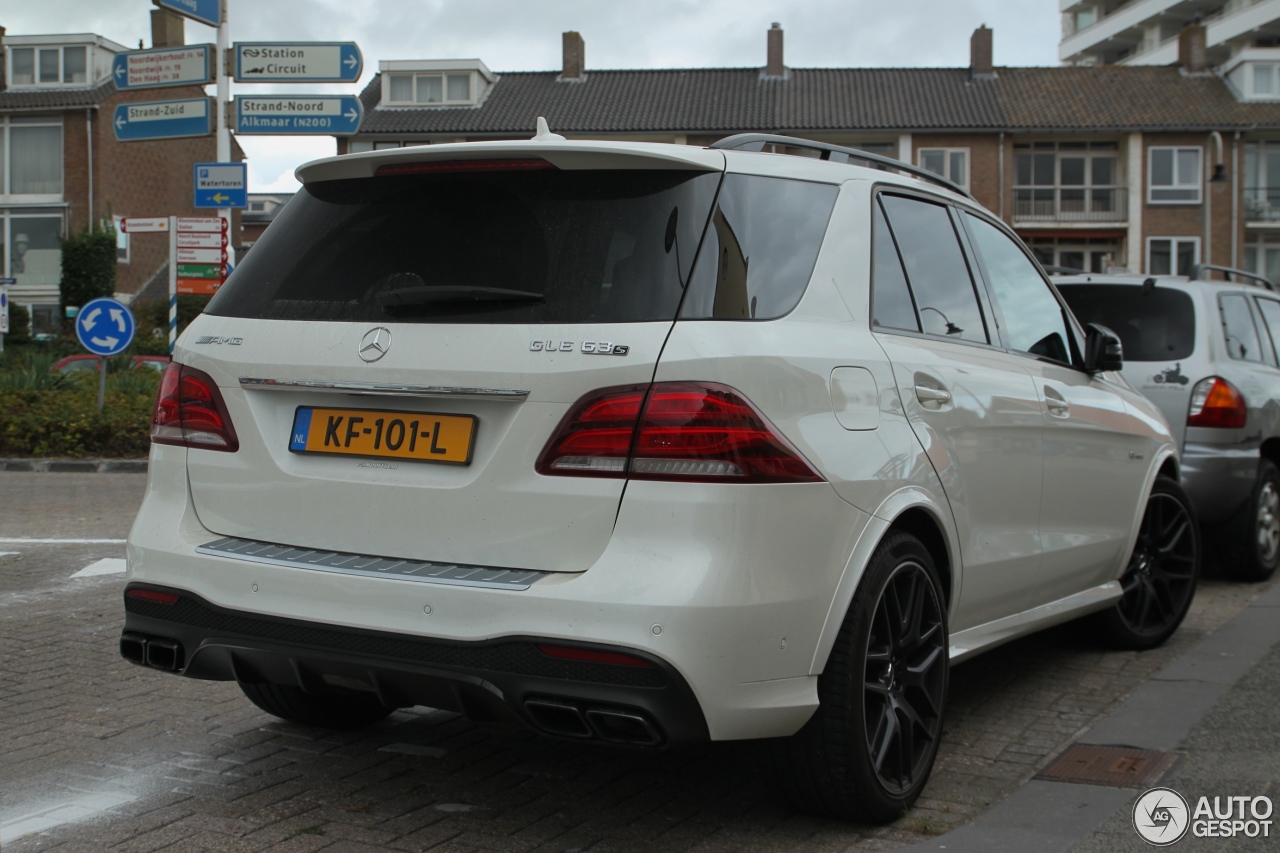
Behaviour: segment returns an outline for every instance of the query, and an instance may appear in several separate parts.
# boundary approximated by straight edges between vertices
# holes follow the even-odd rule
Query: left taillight
[[[151,441],[157,443],[235,453],[238,449],[238,440],[222,396],[216,384],[207,373],[172,361],[164,372],[154,408],[151,425]]]

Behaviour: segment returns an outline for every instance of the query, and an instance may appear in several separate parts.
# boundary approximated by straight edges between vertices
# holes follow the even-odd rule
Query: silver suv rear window
[[[562,170],[544,169],[385,176],[309,183],[281,212],[205,310],[210,314],[248,318],[323,321],[466,323],[566,323],[639,322],[675,319],[721,179],[720,173],[679,170]],[[433,288],[447,288],[459,298],[417,300],[411,297]],[[391,291],[410,296],[388,300]]]
[[[1085,284],[1060,285],[1059,290],[1078,320],[1085,324],[1097,323],[1110,329],[1121,337],[1125,361],[1167,361],[1188,358],[1194,350],[1196,329],[1194,305],[1189,295],[1182,291],[1166,288],[1129,285]]]

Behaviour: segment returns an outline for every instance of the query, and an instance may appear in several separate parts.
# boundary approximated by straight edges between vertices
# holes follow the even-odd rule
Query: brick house
[[[790,68],[783,63],[783,32],[776,24],[767,34],[766,64],[761,68],[704,68],[648,70],[588,70],[579,33],[564,33],[561,71],[494,73],[480,60],[385,61],[361,95],[366,114],[356,136],[338,139],[339,154],[437,142],[529,138],[538,116],[546,116],[552,130],[568,137],[704,145],[738,132],[775,132],[862,148],[928,167],[962,184],[1023,237],[1045,264],[1099,271],[1118,266],[1141,272],[1186,271],[1195,261],[1255,267],[1280,278],[1280,84],[1271,95],[1259,95],[1242,81],[1269,62],[1280,69],[1280,49],[1253,48],[1217,71],[1204,66],[1204,26],[1186,28],[1182,64],[1157,67],[994,67],[992,30],[982,26],[972,36],[969,68]],[[1274,177],[1265,174],[1274,157]]]
[[[50,333],[59,330],[60,238],[86,229],[93,223],[134,216],[210,215],[193,207],[192,163],[216,160],[215,137],[118,143],[110,122],[119,103],[205,96],[202,86],[120,92],[110,78],[114,55],[131,49],[93,33],[11,36],[0,30],[0,274],[17,279],[10,297],[31,310],[33,333]],[[117,295],[129,300],[168,266],[168,237],[164,234],[118,235]],[[157,9],[152,14],[153,46],[164,47],[183,44],[182,18]],[[233,143],[233,159],[244,159],[241,150]],[[232,226],[239,228],[238,213]]]

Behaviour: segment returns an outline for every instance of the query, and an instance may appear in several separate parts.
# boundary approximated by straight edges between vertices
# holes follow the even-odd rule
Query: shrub
[[[149,423],[160,374],[150,370],[135,370],[117,374],[109,373],[104,411],[98,412],[96,402],[96,375],[91,373],[65,384],[58,390],[37,391],[0,389],[0,455],[21,457],[62,456],[141,457],[149,451]]]
[[[117,260],[116,237],[114,230],[96,226],[90,229],[62,240],[62,261],[61,302],[64,316],[67,306],[82,306],[92,299],[112,295],[115,289]]]
[[[9,334],[4,336],[4,343],[7,350],[11,346],[23,346],[31,341],[30,330],[30,312],[24,305],[9,302]]]
[[[134,303],[131,307],[137,324],[137,335],[134,346],[137,352],[143,354],[168,355],[168,303],[164,300],[145,300]],[[178,335],[204,310],[211,296],[178,295]],[[159,329],[161,334],[157,335],[153,334],[154,329]]]

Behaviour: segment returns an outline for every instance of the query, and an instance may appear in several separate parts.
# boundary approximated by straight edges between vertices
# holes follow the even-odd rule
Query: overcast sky
[[[234,85],[232,93],[359,91],[376,70],[379,59],[479,58],[495,71],[559,69],[562,31],[578,30],[586,42],[586,68],[752,67],[764,64],[766,31],[775,20],[785,29],[785,60],[790,67],[967,66],[969,34],[983,22],[993,28],[996,65],[1056,65],[1060,25],[1057,0],[842,0],[392,0],[228,0],[232,41],[309,40],[355,40],[366,59],[364,76],[357,87]],[[135,49],[142,38],[150,48],[149,0],[7,0],[0,7],[0,22],[11,35],[91,31]],[[250,190],[295,190],[294,170],[301,162],[335,153],[333,138],[248,136],[239,139],[249,158]],[[215,42],[215,30],[188,20],[185,33],[189,43]]]

